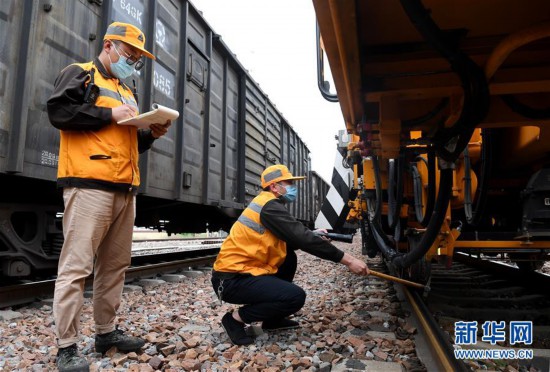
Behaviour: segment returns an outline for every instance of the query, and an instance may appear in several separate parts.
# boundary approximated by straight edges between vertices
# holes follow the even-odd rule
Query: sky
[[[251,0],[191,0],[194,6],[203,13],[204,18],[216,33],[221,35],[224,42],[248,71],[252,77],[306,144],[311,153],[312,169],[321,175],[327,182],[331,180],[336,148],[335,135],[345,127],[339,104],[326,101],[320,94],[317,84],[315,25],[315,13],[311,0],[281,0],[273,1]]]

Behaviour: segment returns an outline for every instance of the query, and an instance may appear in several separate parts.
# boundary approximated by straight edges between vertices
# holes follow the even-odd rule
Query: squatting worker
[[[212,278],[213,287],[220,299],[229,303],[245,304],[236,311],[229,312],[222,317],[222,325],[234,344],[245,345],[255,341],[245,333],[245,323],[262,321],[262,328],[266,330],[275,330],[295,328],[299,327],[298,322],[285,318],[301,309],[304,304],[306,295],[303,289],[292,283],[297,266],[296,249],[301,249],[318,257],[347,265],[349,270],[357,274],[368,275],[368,269],[365,262],[339,250],[328,241],[313,233],[291,215],[284,205],[296,200],[297,186],[293,183],[306,177],[294,177],[285,165],[272,165],[264,170],[261,176],[262,192],[254,198],[232,227],[229,235],[223,243],[215,263]]]
[[[99,56],[89,62],[72,64],[61,71],[54,84],[54,90],[46,105],[51,124],[60,130],[60,146],[57,184],[62,187],[65,209],[63,220],[64,243],[59,262],[53,305],[58,348],[57,365],[60,371],[89,371],[89,365],[86,359],[78,354],[77,345],[85,279],[94,271],[93,296],[93,309],[95,325],[95,350],[104,353],[113,346],[124,352],[139,350],[144,344],[144,340],[123,333],[115,326],[116,312],[120,305],[126,269],[130,263],[133,226],[135,217],[135,195],[140,182],[138,155],[151,147],[153,141],[166,133],[170,122],[151,125],[150,130],[138,130],[133,126],[118,125],[117,121],[135,116],[138,112],[136,101],[131,89],[121,81],[143,66],[142,57],[155,58],[144,48],[145,36],[136,26],[115,22],[108,27]]]

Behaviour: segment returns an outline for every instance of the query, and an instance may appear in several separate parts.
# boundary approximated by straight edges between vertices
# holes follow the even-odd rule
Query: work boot
[[[74,344],[67,347],[58,349],[56,365],[60,372],[89,372],[89,364],[85,358],[79,355],[77,347],[78,345]]]
[[[240,322],[233,318],[232,312],[227,312],[223,317],[221,322],[223,327],[228,335],[232,343],[236,345],[246,345],[254,343],[254,339],[246,334],[245,328],[245,324]]]
[[[104,353],[114,346],[120,351],[125,352],[137,352],[144,346],[145,342],[143,339],[136,337],[125,335],[123,331],[117,329],[113,331],[105,334],[96,335],[95,340],[95,350],[100,353]]]
[[[268,320],[264,321],[262,324],[262,329],[268,331],[274,331],[292,329],[301,328],[300,324],[296,321],[285,318],[280,318],[282,319]]]

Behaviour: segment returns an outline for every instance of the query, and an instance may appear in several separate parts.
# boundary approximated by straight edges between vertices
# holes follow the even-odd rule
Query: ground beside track
[[[92,370],[169,371],[193,370],[232,371],[339,371],[370,368],[382,371],[422,371],[426,369],[417,358],[414,340],[415,328],[410,324],[397,299],[392,284],[375,278],[364,278],[353,275],[344,266],[321,260],[300,252],[296,283],[304,288],[308,295],[305,306],[296,317],[304,326],[300,330],[258,335],[254,345],[243,347],[232,346],[219,323],[221,316],[234,306],[225,303],[221,305],[212,292],[209,271],[179,283],[150,284],[132,283],[134,291],[125,293],[119,315],[119,326],[148,340],[141,354],[121,354],[113,350],[104,357],[93,351],[93,324],[90,299],[86,298],[82,319],[82,335],[79,347],[92,365]],[[0,370],[45,371],[54,369],[56,351],[50,302],[43,303],[14,310],[22,315],[13,319],[0,321],[0,338],[4,341],[0,346]],[[342,248],[358,256],[360,251],[358,242],[351,245],[336,243]],[[374,260],[369,266],[378,271],[384,271],[378,261]]]

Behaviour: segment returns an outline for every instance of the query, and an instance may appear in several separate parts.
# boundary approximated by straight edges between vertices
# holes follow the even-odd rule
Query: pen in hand
[[[135,79],[132,79],[133,85],[133,94],[137,105],[139,105],[138,94],[137,90],[136,85]]]

